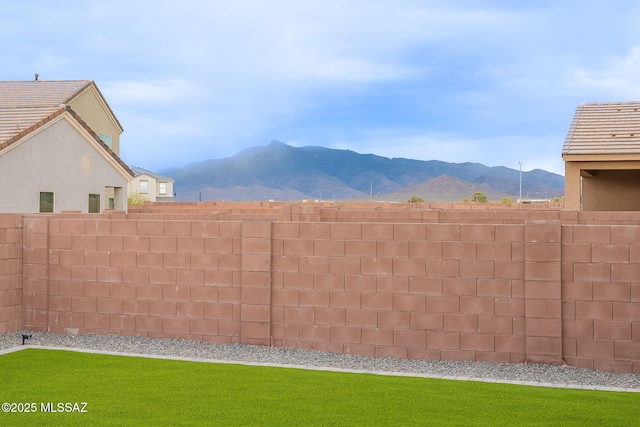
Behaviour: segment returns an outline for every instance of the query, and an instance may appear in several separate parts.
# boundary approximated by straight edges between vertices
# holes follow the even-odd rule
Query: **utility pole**
[[[519,164],[520,168],[519,177],[519,198],[518,202],[521,203],[522,203],[522,167],[523,163],[520,159]]]

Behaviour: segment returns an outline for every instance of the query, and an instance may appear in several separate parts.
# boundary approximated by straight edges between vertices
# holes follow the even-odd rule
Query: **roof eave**
[[[30,134],[62,114],[67,110],[67,106],[63,106],[51,114],[44,118],[38,121],[23,129],[12,137],[0,144],[0,152],[19,141],[26,136]]]
[[[107,146],[91,128],[75,113],[71,107],[67,106],[66,105],[65,109],[93,138],[111,157],[114,160],[133,178],[135,175],[133,171],[129,167],[111,148]]]
[[[563,152],[562,157],[565,162],[598,162],[607,161],[611,162],[622,161],[640,161],[640,153],[609,153],[597,154],[589,153],[591,154],[577,153],[569,153]]]

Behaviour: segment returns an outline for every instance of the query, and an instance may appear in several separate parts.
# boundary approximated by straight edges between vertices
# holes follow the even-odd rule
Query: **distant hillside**
[[[466,198],[470,199],[475,192],[481,192],[486,195],[489,200],[498,201],[506,197],[513,197],[513,195],[492,188],[484,184],[475,184],[451,176],[443,175],[428,180],[419,184],[406,187],[393,193],[387,194],[382,197],[387,201],[405,202],[412,196],[417,196],[425,200],[437,202],[446,201],[459,201]]]
[[[458,201],[465,197],[471,197],[475,191],[483,191],[492,201],[507,196],[517,199],[519,191],[519,171],[503,167],[489,167],[476,163],[449,163],[435,160],[425,161],[397,158],[391,159],[371,154],[361,154],[348,150],[339,150],[320,147],[292,147],[277,141],[273,141],[268,145],[247,149],[232,157],[202,161],[179,168],[166,169],[160,172],[175,179],[175,190],[179,201],[210,200],[226,200],[233,201],[252,200],[349,199],[359,199],[373,195],[377,197],[408,194],[435,201]],[[548,198],[564,195],[564,180],[562,176],[541,170],[522,172],[522,197],[539,198]]]

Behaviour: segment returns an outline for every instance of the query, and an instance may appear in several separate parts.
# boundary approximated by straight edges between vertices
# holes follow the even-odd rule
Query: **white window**
[[[145,194],[148,193],[148,181],[144,180],[145,181],[140,181],[140,192]]]
[[[166,195],[167,193],[167,183],[165,182],[160,182],[159,185],[159,194],[162,195]]]

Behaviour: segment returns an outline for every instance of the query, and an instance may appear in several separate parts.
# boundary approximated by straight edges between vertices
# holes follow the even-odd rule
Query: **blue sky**
[[[455,162],[474,162],[517,169],[521,159],[524,171],[539,168],[563,174],[561,149],[575,110],[581,102],[640,100],[640,5],[635,1],[484,1],[374,0],[182,1],[104,0],[64,1],[0,0],[0,80],[31,80],[36,72],[42,80],[94,79],[125,129],[121,142],[121,157],[129,164],[155,170],[233,155],[246,148],[268,144],[273,138],[294,146],[316,145],[384,156]]]

